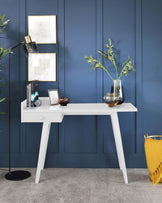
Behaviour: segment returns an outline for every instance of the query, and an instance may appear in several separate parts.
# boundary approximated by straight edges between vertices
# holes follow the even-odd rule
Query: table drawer
[[[28,112],[24,112],[22,115],[21,122],[43,122],[47,121],[52,122],[62,122],[63,118],[63,115],[60,113],[41,113],[37,112],[37,113]]]

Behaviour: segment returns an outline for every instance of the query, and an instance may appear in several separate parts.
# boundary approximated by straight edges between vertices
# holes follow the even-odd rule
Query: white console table
[[[51,123],[61,123],[64,117],[64,116],[71,115],[110,115],[111,117],[112,124],[115,142],[120,169],[122,170],[125,184],[129,183],[128,182],[127,172],[126,168],[125,159],[124,155],[122,142],[121,135],[118,118],[118,112],[135,112],[138,110],[130,103],[124,103],[115,107],[108,107],[106,104],[102,103],[69,103],[66,107],[58,105],[52,106],[49,103],[49,98],[47,97],[43,97],[39,99],[43,100],[42,101],[42,105],[39,107],[32,108],[26,107],[26,100],[24,100],[21,104],[21,121],[22,123],[27,122],[33,123],[42,122],[43,124],[42,133],[41,138],[37,168],[36,174],[35,183],[39,183],[40,176],[41,172],[44,168],[44,165],[46,156],[48,141],[50,130]]]

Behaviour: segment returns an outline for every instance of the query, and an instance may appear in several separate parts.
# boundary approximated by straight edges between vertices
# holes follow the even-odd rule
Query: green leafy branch
[[[8,54],[10,50],[5,48],[5,45],[0,44],[0,59],[1,61],[3,57]],[[0,65],[1,68],[3,66],[1,65]]]
[[[0,34],[2,34],[2,33],[6,27],[6,26],[10,20],[8,18],[6,21],[6,17],[7,16],[4,15],[0,16]],[[7,55],[10,51],[10,50],[5,48],[5,45],[0,44],[0,61],[1,61],[3,57]],[[2,89],[3,83],[1,82],[2,80],[1,76],[0,78],[0,94],[2,93]],[[0,101],[0,103],[4,101],[6,98],[1,98]],[[2,68],[2,64],[0,62],[0,72],[2,71],[1,68]],[[0,114],[4,114],[4,112],[0,112]],[[1,36],[0,38],[2,38]]]
[[[0,16],[0,35],[6,27],[6,26],[10,20],[9,19],[5,20],[6,16],[5,15],[1,15],[3,16]]]
[[[129,72],[134,71],[135,71],[134,66],[134,61],[133,63],[130,59],[130,57],[128,57],[128,60],[123,62],[122,65],[122,69],[119,76],[119,80],[124,74],[126,77],[129,75]]]
[[[85,58],[86,58],[88,63],[90,63],[91,67],[91,71],[100,68],[105,71],[110,78],[114,81],[113,77],[112,77],[107,68],[106,69],[102,63],[101,64],[101,59],[104,58],[111,62],[113,65],[115,69],[116,75],[116,79],[120,79],[123,75],[126,76],[128,76],[130,71],[135,71],[134,66],[134,61],[133,63],[130,59],[130,57],[128,57],[128,60],[123,62],[122,65],[120,73],[119,72],[119,67],[117,67],[116,58],[115,59],[116,53],[114,50],[114,45],[112,45],[112,41],[109,37],[108,42],[106,45],[107,51],[103,51],[97,50],[97,51],[100,55],[100,59],[98,60],[92,57],[93,56],[87,56],[86,54]]]
[[[102,64],[100,61],[99,59],[99,61],[91,56],[90,57],[86,56],[84,57],[89,61],[87,62],[91,64],[91,73],[94,68],[94,70],[100,68],[106,72],[109,77],[113,80],[112,76],[111,75],[108,71]]]

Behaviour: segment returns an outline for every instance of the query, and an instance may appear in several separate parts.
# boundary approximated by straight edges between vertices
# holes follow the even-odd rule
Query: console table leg
[[[122,169],[125,184],[128,184],[127,170],[126,169],[125,159],[124,155],[122,142],[120,129],[119,124],[119,122],[117,112],[115,112],[111,114],[111,118],[113,130],[114,136],[117,152],[119,164],[121,171]]]
[[[51,123],[46,122],[44,123],[43,124],[41,138],[39,153],[39,156],[38,161],[36,174],[35,183],[39,183],[40,176],[42,168],[43,168],[46,154],[47,149],[47,145],[49,136],[50,128]]]
[[[44,168],[45,161],[47,150],[48,142],[50,131],[51,123],[46,124],[48,125],[46,130],[46,134],[44,142],[44,149],[43,156],[42,161],[43,159],[42,163],[42,167],[41,170],[45,169]]]

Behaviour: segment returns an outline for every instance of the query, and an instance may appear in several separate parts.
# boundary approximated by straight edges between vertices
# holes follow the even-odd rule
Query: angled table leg
[[[47,147],[49,135],[51,123],[49,122],[44,122],[43,124],[41,138],[39,153],[39,156],[38,161],[36,174],[35,183],[39,183],[39,182],[41,171],[44,167],[45,157],[46,157]]]
[[[46,124],[48,125],[46,129],[46,134],[44,142],[44,148],[42,149],[44,149],[42,161],[42,165],[41,170],[43,170],[44,169],[45,161],[47,150],[48,142],[50,131],[51,123]]]
[[[114,136],[117,152],[119,164],[121,171],[122,169],[125,184],[128,184],[128,179],[126,167],[124,154],[123,149],[122,141],[121,137],[121,133],[120,130],[118,117],[117,112],[113,112],[112,114],[111,112],[111,118],[113,130]]]

